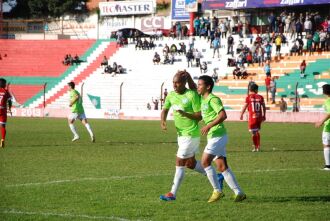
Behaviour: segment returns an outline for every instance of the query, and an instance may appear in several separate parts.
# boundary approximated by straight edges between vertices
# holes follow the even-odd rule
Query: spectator
[[[280,35],[278,35],[275,40],[276,50],[276,55],[279,56],[280,56],[281,49],[282,39]]]
[[[104,57],[101,63],[101,66],[108,66],[108,60],[106,56],[104,54]]]
[[[163,49],[163,55],[168,54],[170,51],[170,49],[168,45],[166,43]]]
[[[269,30],[271,32],[273,32],[275,29],[275,21],[276,19],[272,11],[269,17],[268,15]]]
[[[199,36],[200,32],[201,22],[199,17],[197,17],[195,18],[193,24],[194,22],[195,35],[198,36]]]
[[[196,49],[195,52],[195,57],[194,55],[196,62],[196,67],[199,67],[200,65],[200,60],[202,56],[201,52]]]
[[[268,42],[267,43],[265,46],[266,60],[271,60],[272,45]]]
[[[200,67],[201,74],[203,74],[204,72],[204,75],[207,71],[208,67],[207,68],[207,64],[204,60],[204,63],[203,61]]]
[[[216,70],[216,68],[214,68],[213,71],[212,77],[215,83],[217,83],[218,79],[218,74]]]
[[[170,53],[177,53],[177,48],[175,44],[172,44],[170,48]]]
[[[287,102],[282,98],[284,97],[281,97],[281,101],[279,103],[281,113],[282,112],[286,112],[287,110]]]
[[[297,38],[297,40],[299,44],[298,50],[298,54],[300,57],[303,53],[304,42],[303,41],[301,38]]]
[[[306,63],[304,59],[300,65],[300,78],[305,78],[305,75]]]
[[[186,54],[186,57],[188,65],[189,68],[191,66],[192,68],[192,61],[194,57],[193,58],[193,53],[191,49],[190,48]]]
[[[295,25],[297,36],[298,37],[302,38],[303,36],[302,37],[303,26],[300,20],[298,19],[295,24]]]
[[[231,36],[233,35],[229,35],[229,36],[227,40],[227,48],[228,46],[227,50],[227,54],[232,54],[233,56],[233,52],[234,38]]]
[[[72,61],[72,65],[73,64],[79,65],[82,61],[81,59],[80,61],[79,55],[78,57],[77,53]]]
[[[156,64],[156,63],[159,64],[161,59],[160,60],[160,56],[156,51],[153,58],[153,63]]]
[[[318,51],[320,47],[319,48],[320,44],[320,38],[318,30],[317,32],[316,30],[313,36],[313,39],[314,47],[313,51],[316,52]]]
[[[176,36],[180,41],[182,38],[182,27],[180,22],[179,21],[175,23],[177,24],[175,25],[176,29]]]
[[[310,19],[306,19],[306,21],[304,23],[304,29],[306,33],[306,37],[307,35],[312,33],[312,23]]]
[[[296,45],[296,41],[290,50],[290,56],[294,55],[295,57],[298,53],[299,55],[299,48],[297,44]]]
[[[276,88],[276,84],[275,77],[272,77],[272,80],[270,82],[270,90],[271,94],[272,104],[275,104],[275,100]]]
[[[151,110],[151,106],[150,103],[147,103],[147,109],[150,110]]]
[[[269,95],[268,95],[270,92],[270,87],[271,77],[270,76],[266,76],[265,81],[266,90],[267,102],[268,100]]]
[[[178,51],[179,54],[184,54],[185,56],[186,52],[186,45],[182,42],[183,43],[179,43],[180,47],[180,49]]]
[[[241,79],[247,79],[248,75],[247,71],[244,66],[244,65],[240,67]]]
[[[313,51],[312,47],[313,41],[312,35],[310,34],[307,35],[307,40],[306,45],[307,53],[308,51],[310,56],[311,55]]]
[[[169,54],[166,54],[164,55],[163,64],[170,64],[171,62],[170,57],[169,59]]]
[[[226,40],[227,36],[227,33],[228,29],[225,22],[223,21],[221,21],[220,26],[221,38],[225,38]]]
[[[163,100],[165,101],[166,97],[167,97],[168,93],[167,89],[165,87],[163,95],[164,96]]]
[[[189,41],[189,49],[193,49],[194,47],[195,38],[192,36],[190,36]]]
[[[253,66],[253,59],[252,54],[253,53],[249,52],[246,57],[246,59],[248,67],[249,67],[251,63]]]
[[[321,31],[319,37],[320,37],[321,51],[325,51],[325,50],[326,46],[325,48],[326,42],[326,35],[327,35],[325,31]]]
[[[260,45],[257,50],[257,56],[259,67],[262,65],[260,64],[264,65],[264,61],[263,63],[264,59],[263,57],[264,55],[264,51],[262,47]]]
[[[266,76],[271,76],[271,71],[270,62],[271,61],[267,60],[265,65],[264,68],[264,69]]]
[[[241,74],[240,68],[237,66],[236,67],[233,71],[233,78],[235,79],[237,79],[235,78],[240,79],[242,75]]]
[[[153,100],[153,99],[152,97],[152,101],[154,105],[154,110],[158,110],[158,107],[159,103],[157,99]]]
[[[109,65],[107,65],[104,69],[104,74],[111,74],[112,72],[112,67]]]

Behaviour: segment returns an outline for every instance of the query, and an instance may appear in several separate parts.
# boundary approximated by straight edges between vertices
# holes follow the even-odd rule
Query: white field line
[[[70,183],[88,181],[101,181],[114,180],[135,179],[140,179],[148,177],[161,176],[169,176],[174,174],[174,170],[173,173],[153,174],[146,174],[131,176],[118,176],[102,177],[98,178],[94,177],[79,178],[75,179],[57,180],[44,182],[29,183],[13,184],[6,185],[4,186],[8,188],[12,187],[29,186],[51,185],[53,184]],[[234,171],[234,173],[270,173],[275,172],[290,171],[311,170],[321,170],[318,168],[285,168],[283,169],[267,169],[261,170],[263,169],[252,170]],[[189,172],[187,171],[186,175],[197,175],[198,173],[193,172]]]
[[[131,221],[131,220],[123,218],[112,216],[94,216],[83,214],[78,214],[62,213],[58,213],[40,212],[33,212],[21,211],[13,209],[9,209],[9,210],[0,211],[0,213],[5,214],[25,215],[36,215],[50,217],[48,216],[53,216],[69,218],[80,218],[96,220],[107,220],[126,221]]]

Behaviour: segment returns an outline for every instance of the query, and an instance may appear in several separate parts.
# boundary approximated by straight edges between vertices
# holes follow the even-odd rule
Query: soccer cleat
[[[253,151],[251,152],[256,152],[258,150],[255,148],[251,150]]]
[[[164,195],[161,195],[160,198],[161,200],[166,201],[171,201],[176,200],[176,197],[170,192]]]
[[[72,142],[74,142],[80,139],[78,138],[80,137],[74,137],[72,140]]]
[[[223,188],[223,184],[224,178],[222,174],[220,172],[219,174],[218,172],[217,177],[220,187],[221,191]]]
[[[242,193],[235,195],[234,198],[234,202],[240,202],[246,199],[246,194]]]
[[[325,165],[323,169],[323,170],[330,171],[330,165]]]
[[[211,203],[217,201],[221,198],[224,197],[224,193],[222,192],[220,192],[216,190],[214,190],[211,196],[208,201],[208,203]]]
[[[5,140],[3,139],[1,139],[0,146],[1,148],[5,148]]]
[[[95,136],[92,136],[91,138],[91,142],[95,143]]]

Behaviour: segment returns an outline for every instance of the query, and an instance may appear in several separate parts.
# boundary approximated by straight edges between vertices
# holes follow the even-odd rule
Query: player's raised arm
[[[191,76],[188,72],[184,70],[184,74],[186,78],[189,88],[189,89],[197,91],[197,86],[195,82],[193,80]]]

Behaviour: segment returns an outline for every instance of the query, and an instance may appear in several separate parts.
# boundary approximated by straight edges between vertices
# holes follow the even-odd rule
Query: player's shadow
[[[263,199],[260,199],[260,201],[265,202],[273,202],[284,203],[292,201],[301,202],[330,202],[330,196],[290,196],[286,197],[271,197]]]

